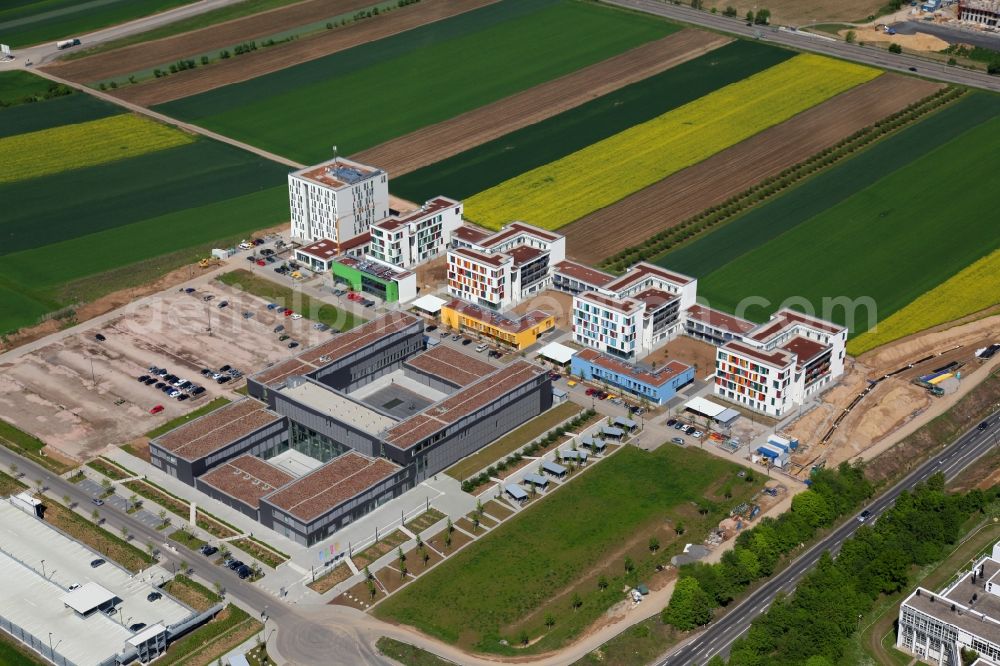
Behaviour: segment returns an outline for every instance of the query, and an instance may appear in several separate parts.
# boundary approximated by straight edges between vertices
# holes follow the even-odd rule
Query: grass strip
[[[195,536],[185,529],[181,528],[170,534],[168,538],[194,551],[196,551],[206,544],[207,542]]]
[[[228,398],[222,397],[218,397],[203,405],[194,411],[171,420],[146,433],[145,438],[154,439],[190,421],[205,415],[222,407],[231,402]]]
[[[443,659],[423,649],[383,636],[377,640],[376,647],[381,654],[407,666],[452,666],[454,662]]]
[[[363,317],[311,297],[303,292],[274,282],[266,278],[260,277],[244,269],[239,269],[222,275],[218,279],[223,283],[293,310],[314,321],[322,323],[341,331],[346,331],[366,321]]]
[[[167,593],[200,612],[204,611],[223,599],[220,595],[201,584],[182,574],[178,574],[161,586]]]
[[[43,450],[46,445],[39,439],[23,431],[6,421],[0,420],[0,444],[20,455],[29,459],[60,475],[73,467],[58,460],[46,456]]]

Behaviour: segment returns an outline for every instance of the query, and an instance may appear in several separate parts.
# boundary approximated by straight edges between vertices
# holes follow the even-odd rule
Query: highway
[[[859,62],[888,70],[918,75],[925,78],[994,91],[1000,91],[1000,77],[991,76],[981,71],[973,71],[907,54],[892,54],[881,48],[851,44],[841,41],[828,39],[803,32],[783,30],[770,26],[747,26],[743,18],[731,18],[657,0],[604,0],[607,4],[614,5],[664,17],[672,20],[753,39],[758,37],[764,41],[792,48]]]
[[[658,662],[658,666],[697,666],[705,663],[717,654],[728,655],[732,643],[746,631],[756,616],[765,611],[779,592],[790,593],[797,583],[818,561],[822,553],[826,551],[836,554],[844,541],[851,537],[861,524],[853,516],[825,538],[805,551],[787,568],[766,582],[707,629],[690,639]],[[974,461],[1000,442],[1000,409],[989,416],[990,427],[985,431],[979,431],[974,427],[962,435],[953,443],[916,468],[904,478],[865,507],[871,511],[873,520],[889,507],[904,490],[910,489],[933,474],[941,471],[949,481]]]

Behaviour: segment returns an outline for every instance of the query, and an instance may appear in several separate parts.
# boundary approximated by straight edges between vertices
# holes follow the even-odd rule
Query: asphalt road
[[[805,551],[786,569],[769,580],[715,623],[658,662],[658,666],[697,666],[705,663],[717,654],[728,655],[732,643],[744,633],[758,614],[764,612],[779,592],[790,593],[797,583],[818,561],[824,551],[836,554],[845,540],[851,537],[861,524],[853,516],[828,536]],[[970,464],[1000,442],[1000,409],[988,418],[992,426],[984,432],[974,428],[914,470],[903,479],[868,505],[874,519],[890,506],[903,491],[910,489],[933,474],[942,471],[947,479],[953,478]]]
[[[921,21],[905,21],[891,25],[900,34],[910,35],[921,32],[933,35],[951,44],[969,44],[993,50],[1000,50],[1000,34],[984,32],[976,30],[955,28],[950,26]]]
[[[170,544],[178,549],[176,553],[165,546],[165,535],[107,502],[98,509],[113,533],[118,533],[123,526],[129,530],[134,542],[142,549],[146,543],[153,543],[161,553],[161,565],[168,569],[178,567],[182,561],[187,563],[197,576],[210,583],[218,582],[225,588],[227,597],[238,602],[245,608],[261,613],[266,609],[268,620],[265,627],[269,646],[273,645],[286,663],[305,664],[381,664],[388,663],[374,652],[372,645],[379,632],[373,630],[374,621],[367,615],[342,607],[326,607],[318,618],[336,616],[337,630],[328,629],[329,624],[311,619],[309,610],[295,608],[280,602],[269,594],[242,580],[233,572],[224,567],[214,565],[206,558],[177,544]],[[7,472],[13,462],[23,476],[22,481],[34,489],[36,480],[41,480],[50,494],[56,497],[66,496],[89,511],[93,494],[5,448],[0,447],[0,468]]]
[[[1000,92],[1000,77],[994,77],[982,72],[972,71],[907,54],[891,54],[885,49],[829,40],[803,32],[784,30],[769,26],[746,26],[744,20],[696,10],[689,7],[669,4],[656,0],[603,0],[608,4],[645,12],[677,21],[750,38],[758,37],[764,41],[801,50],[832,56],[878,67],[888,70],[917,75],[930,79]]]

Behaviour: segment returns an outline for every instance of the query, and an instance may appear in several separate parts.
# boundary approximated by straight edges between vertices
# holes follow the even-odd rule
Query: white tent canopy
[[[684,405],[685,409],[705,416],[721,423],[728,423],[736,418],[740,415],[738,411],[730,409],[699,396],[692,399]]]
[[[556,342],[551,342],[538,351],[538,355],[562,365],[567,364],[576,353],[574,349]]]
[[[411,303],[411,307],[418,309],[433,315],[439,313],[443,305],[448,301],[432,295],[426,295],[416,299]]]

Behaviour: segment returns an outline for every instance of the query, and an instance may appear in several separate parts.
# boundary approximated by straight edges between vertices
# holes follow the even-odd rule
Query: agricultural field
[[[990,254],[980,259],[879,322],[877,327],[869,330],[854,338],[847,345],[848,353],[855,356],[895,340],[932,327],[959,319],[965,316],[993,306],[1000,302],[1000,250],[995,250]]]
[[[699,290],[711,306],[734,312],[743,296],[767,298],[769,305],[741,313],[752,320],[763,320],[786,299],[848,326],[856,336],[871,327],[870,314],[882,320],[1000,246],[992,212],[994,205],[988,193],[967,183],[990,178],[1000,164],[993,140],[1000,129],[1000,97],[972,92],[951,105],[737,219],[721,229],[661,257],[656,262],[699,278]],[[824,298],[870,299],[874,312],[862,306],[851,321],[843,307],[823,308]],[[962,173],[962,178],[937,178],[926,174]]]
[[[564,75],[678,30],[676,26],[655,18],[574,0],[506,0],[277,72],[155,107],[163,112],[303,162],[315,162],[327,157],[334,143],[342,154],[351,154]],[[406,100],[408,113],[398,113],[399,100]]]
[[[193,136],[137,116],[121,113],[117,108],[80,93],[36,103],[0,110],[0,127],[7,129],[6,117],[11,113],[12,125],[34,131],[0,137],[0,150],[17,168],[8,169],[0,181],[0,197],[19,204],[5,209],[0,224],[5,243],[0,252],[0,334],[34,324],[44,315],[158,276],[147,273],[152,265],[162,272],[205,256],[212,245],[245,237],[250,232],[287,220],[286,168],[227,145]]]
[[[81,2],[77,0],[6,0],[0,7],[0,38],[13,48],[29,46],[42,42],[80,36],[85,33],[191,3],[196,0],[143,0],[139,3],[132,0],[105,0],[101,2]]]
[[[642,124],[637,125],[544,166],[528,171],[466,200],[466,217],[488,228],[497,228],[516,218],[549,229],[557,229],[717,153],[838,94],[881,75],[878,70],[805,53],[704,96]]]
[[[411,201],[424,201],[443,192],[463,200],[532,169],[546,165],[726,86],[794,57],[792,52],[740,39],[698,57],[576,107],[400,177],[393,177],[392,187],[395,194]]]
[[[373,613],[383,619],[410,625],[445,641],[489,653],[517,654],[555,649],[577,636],[621,598],[623,585],[652,580],[656,564],[667,560],[688,542],[697,541],[733,507],[759,488],[759,479],[750,484],[736,476],[741,467],[700,451],[665,445],[652,452],[626,447],[506,522],[380,604]],[[522,649],[501,646],[500,640],[506,638],[512,646],[521,643],[526,633],[532,645]],[[679,539],[674,528],[683,522],[688,531]],[[625,558],[631,558],[635,571],[625,573]],[[650,538],[658,539],[657,548],[650,548]],[[598,584],[602,576],[608,583],[605,590]],[[621,502],[622,492],[628,492],[629,502]],[[574,596],[578,594],[580,602],[574,609]]]
[[[43,79],[27,72],[15,70],[0,71],[0,108],[35,102],[54,97],[72,94],[72,88]]]

